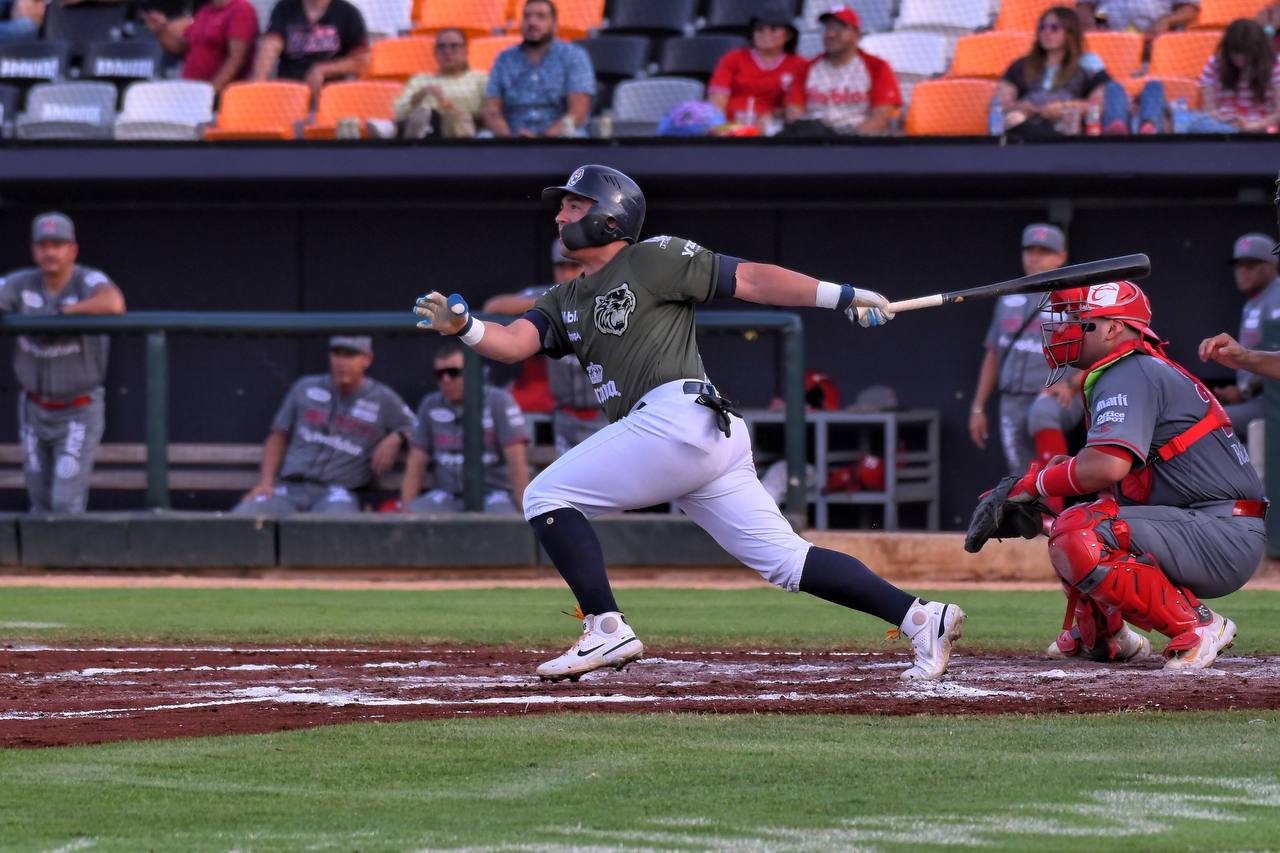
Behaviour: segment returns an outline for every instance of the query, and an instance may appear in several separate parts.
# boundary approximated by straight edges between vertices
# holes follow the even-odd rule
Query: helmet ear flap
[[[566,248],[572,251],[595,246],[603,246],[620,239],[626,239],[615,223],[611,228],[608,221],[612,218],[590,211],[582,219],[564,226],[561,230],[561,238]]]

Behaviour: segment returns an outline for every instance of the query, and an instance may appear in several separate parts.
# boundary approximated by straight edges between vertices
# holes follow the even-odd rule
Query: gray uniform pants
[[[1083,403],[1077,394],[1069,407],[1063,407],[1055,397],[1050,395],[1001,393],[999,403],[999,432],[1009,474],[1023,475],[1036,457],[1034,434],[1045,429],[1055,429],[1066,432],[1073,428],[1083,417]]]
[[[416,513],[439,513],[460,512],[464,510],[462,497],[441,489],[432,489],[419,496],[409,504],[408,511]],[[495,490],[486,493],[483,511],[490,514],[518,513],[510,492]]]
[[[570,449],[584,441],[610,423],[602,410],[595,419],[583,420],[568,412],[558,409],[553,414],[552,420],[555,448],[557,457],[562,455]]]
[[[1235,433],[1239,436],[1247,439],[1248,426],[1251,421],[1265,418],[1264,403],[1264,397],[1260,394],[1239,404],[1224,405],[1224,410],[1231,420]]]
[[[290,481],[277,485],[271,496],[261,496],[240,503],[231,511],[235,514],[264,515],[285,515],[297,513],[356,513],[360,511],[359,503],[353,494],[345,487],[311,482]]]
[[[96,451],[101,440],[105,423],[104,391],[100,388],[90,394],[92,402],[84,406],[54,410],[45,409],[23,395],[19,404],[19,437],[24,453],[24,473],[32,512],[76,513],[85,511]]]
[[[1266,542],[1264,519],[1230,516],[1232,502],[1222,502],[1195,509],[1160,506],[1130,506],[1120,508],[1119,517],[1129,524],[1131,547],[1138,552],[1151,554],[1165,574],[1177,585],[1186,587],[1198,597],[1210,599],[1224,596],[1241,588],[1254,574],[1261,562]],[[1108,523],[1098,526],[1099,535],[1113,548],[1117,543]]]

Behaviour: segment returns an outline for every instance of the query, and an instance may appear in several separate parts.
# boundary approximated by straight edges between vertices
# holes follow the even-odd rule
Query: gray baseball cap
[[[1044,248],[1054,252],[1066,253],[1066,239],[1062,230],[1054,225],[1046,223],[1032,223],[1023,230],[1021,248],[1037,247]]]
[[[372,354],[372,339],[368,336],[332,336],[329,340],[329,349],[344,349],[366,354]]]
[[[76,242],[74,225],[69,216],[59,212],[47,212],[37,215],[32,221],[32,242],[50,241],[69,242]]]
[[[1240,236],[1234,243],[1232,257],[1229,263],[1233,264],[1241,260],[1249,260],[1276,263],[1273,251],[1276,242],[1265,234],[1254,232]]]

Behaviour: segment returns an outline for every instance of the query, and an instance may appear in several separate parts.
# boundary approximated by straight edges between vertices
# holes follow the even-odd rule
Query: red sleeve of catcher
[[[1037,478],[1036,487],[1041,496],[1050,497],[1058,497],[1075,496],[1084,494],[1074,475],[1074,471],[1077,460],[1073,456],[1070,460],[1050,467],[1040,472]]]

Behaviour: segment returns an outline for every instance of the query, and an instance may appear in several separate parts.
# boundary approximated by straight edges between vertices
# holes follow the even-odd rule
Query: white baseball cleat
[[[1199,626],[1193,630],[1199,639],[1198,643],[1190,649],[1173,652],[1165,664],[1163,669],[1176,671],[1207,668],[1212,665],[1220,653],[1233,645],[1237,629],[1232,621],[1210,610],[1212,618],[1207,624]]]
[[[1151,655],[1152,647],[1149,638],[1132,630],[1129,626],[1125,625],[1114,637],[1115,655],[1111,662],[1124,662],[1143,659]],[[1062,659],[1077,657],[1090,658],[1089,654],[1073,631],[1065,632],[1045,650],[1049,658]],[[1063,637],[1070,633],[1071,649],[1064,649],[1061,644]]]
[[[917,599],[910,608],[900,627],[901,633],[911,640],[915,651],[915,663],[898,677],[905,681],[938,679],[946,672],[953,645],[961,636],[961,627],[967,615],[958,607],[940,602],[927,602]]]
[[[609,666],[621,670],[628,664],[642,657],[645,649],[620,612],[607,612],[596,615],[586,615],[583,619],[583,633],[565,653],[538,666],[537,674],[543,681],[578,680],[583,674]]]

